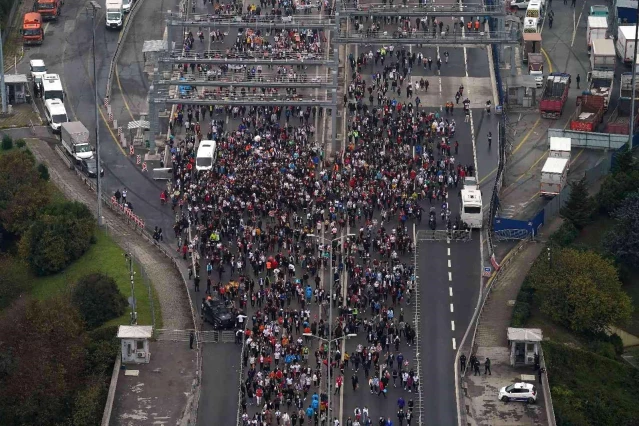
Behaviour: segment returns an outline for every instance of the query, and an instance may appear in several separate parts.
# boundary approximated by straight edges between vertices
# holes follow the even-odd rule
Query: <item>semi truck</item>
[[[588,73],[589,86],[588,89],[583,92],[584,95],[591,95],[601,97],[604,99],[604,111],[607,111],[613,89],[614,81],[614,71],[592,71]]]
[[[528,59],[528,55],[531,53],[541,53],[541,46],[542,38],[541,34],[535,32],[531,33],[525,32],[523,34],[523,40],[522,59],[525,64]]]
[[[542,169],[541,176],[540,195],[544,197],[551,198],[559,194],[566,184],[569,167],[569,159],[564,158],[548,157]]]
[[[616,63],[616,54],[613,40],[609,39],[597,39],[593,40],[590,58],[591,71],[592,70],[614,71]]]
[[[635,26],[634,25],[630,26],[618,26],[618,35],[617,40],[615,46],[617,54],[624,63],[629,63],[633,62],[634,48],[635,30]]]
[[[22,33],[23,43],[26,45],[39,45],[43,43],[44,37],[44,31],[42,25],[42,17],[40,13],[34,12],[30,12],[25,14],[23,20]]]
[[[571,75],[566,73],[560,73],[558,72],[549,74],[545,80],[544,87],[540,104],[540,113],[543,118],[547,118],[556,119],[561,116],[565,104],[567,99],[571,81]]]
[[[41,14],[43,20],[57,20],[61,13],[61,9],[63,4],[63,0],[36,0],[34,7],[34,11]]]
[[[630,100],[632,97],[632,73],[628,72],[626,73],[622,73],[620,77],[620,99],[626,99]],[[639,78],[637,78],[635,84],[635,98],[639,97]]]
[[[593,132],[597,130],[597,126],[602,122],[604,111],[604,98],[600,96],[585,95],[577,97],[577,108],[570,123],[570,129],[574,131]]]
[[[628,135],[629,131],[631,110],[631,103],[630,99],[620,99],[615,110],[607,123],[605,128],[605,132],[615,134]],[[637,110],[637,105],[635,105],[635,118],[634,127],[636,130],[639,123],[639,113]]]
[[[89,132],[83,124],[79,121],[74,121],[61,124],[61,142],[65,151],[74,161],[77,165],[82,160],[88,160],[93,158],[94,152],[93,148],[90,142]]]
[[[543,58],[542,54],[538,53],[528,53],[528,65],[529,75],[535,76],[536,87],[539,88],[543,87]]]
[[[589,16],[587,22],[587,45],[590,52],[593,40],[600,39],[605,39],[608,28],[607,18],[598,16]]]

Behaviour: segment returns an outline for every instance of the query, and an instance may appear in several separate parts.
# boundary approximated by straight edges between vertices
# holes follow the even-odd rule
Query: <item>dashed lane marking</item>
[[[450,310],[452,314],[454,311],[454,307],[452,302],[450,305]]]
[[[451,320],[451,327],[452,331],[455,331],[455,324],[454,320]]]
[[[452,272],[448,272],[449,281],[452,281]]]
[[[454,338],[452,338],[452,342],[453,350],[456,350],[456,339]]]
[[[449,257],[451,255],[451,251],[450,248],[447,248],[447,253]]]
[[[451,261],[452,260],[448,259],[448,268],[451,268]]]
[[[451,287],[449,287],[449,294],[451,298],[453,295],[453,288]]]

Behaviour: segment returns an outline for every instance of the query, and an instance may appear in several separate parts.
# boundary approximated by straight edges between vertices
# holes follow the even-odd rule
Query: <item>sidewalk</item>
[[[540,394],[536,404],[510,403],[506,404],[498,400],[497,396],[500,388],[516,381],[521,381],[521,374],[534,375],[532,367],[517,368],[511,367],[509,361],[510,351],[507,340],[507,330],[510,324],[515,301],[525,278],[534,261],[543,252],[544,244],[537,242],[530,242],[519,252],[505,268],[499,280],[495,283],[483,309],[477,330],[476,345],[476,354],[482,365],[487,357],[491,359],[492,375],[467,375],[468,395],[463,403],[469,407],[471,413],[468,417],[469,424],[478,425],[495,425],[518,424],[543,425],[547,423],[542,387],[537,385]],[[551,221],[541,232],[541,240],[545,240],[563,224],[561,217]]]
[[[152,355],[150,364],[128,367],[139,371],[139,376],[125,376],[122,369],[119,374],[118,385],[110,424],[136,425],[149,424],[178,424],[186,414],[185,409],[194,389],[196,354],[196,350],[189,350],[188,343],[158,342],[152,344]],[[188,302],[182,283],[182,278],[167,258],[135,233],[108,208],[104,207],[102,211],[110,236],[125,250],[131,252],[141,264],[158,294],[164,328],[176,330],[192,329],[193,325]],[[27,144],[38,160],[48,165],[51,180],[67,198],[84,203],[94,212],[96,208],[95,195],[87,189],[73,171],[69,170],[59,157],[47,143],[38,139],[28,139]]]

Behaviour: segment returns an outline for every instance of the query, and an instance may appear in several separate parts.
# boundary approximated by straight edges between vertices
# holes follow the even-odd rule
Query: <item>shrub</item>
[[[49,173],[48,168],[45,164],[41,163],[37,165],[37,170],[41,179],[45,181],[49,181],[50,177]]]
[[[34,222],[20,241],[20,253],[27,261],[34,273],[41,276],[58,272],[80,257],[88,250],[95,226],[92,214],[85,205],[77,202],[64,201],[47,206],[42,213]]]
[[[25,139],[21,139],[23,138],[16,140],[15,143],[18,148],[24,148],[26,146],[26,142]]]
[[[5,151],[11,150],[13,147],[13,142],[12,138],[8,135],[5,134],[2,139],[1,146],[2,150]]]
[[[72,299],[74,304],[78,309],[88,328],[92,329],[98,327],[111,319],[116,318],[124,314],[127,304],[127,300],[120,292],[114,279],[106,275],[99,273],[94,273],[81,278],[75,286],[73,290]]]
[[[579,235],[578,229],[574,226],[572,222],[568,220],[566,220],[559,229],[550,236],[550,241],[554,244],[561,247],[566,247],[571,245],[576,239]]]
[[[97,425],[101,422],[107,395],[108,386],[97,377],[91,379],[87,385],[77,393],[74,403],[72,426]]]

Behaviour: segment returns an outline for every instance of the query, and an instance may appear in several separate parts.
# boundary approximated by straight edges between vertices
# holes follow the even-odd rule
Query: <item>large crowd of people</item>
[[[319,425],[340,426],[332,407],[328,408],[329,392],[350,394],[369,391],[381,398],[398,398],[398,413],[386,413],[374,407],[358,407],[345,415],[346,426],[388,425],[391,417],[410,425],[415,415],[412,395],[420,387],[420,373],[413,358],[414,328],[411,304],[416,282],[410,254],[415,250],[411,223],[420,222],[424,211],[438,209],[446,228],[461,226],[448,204],[451,189],[454,195],[463,176],[475,174],[472,165],[461,164],[456,158],[461,144],[456,140],[453,108],[463,96],[462,86],[445,114],[422,107],[419,96],[429,88],[425,79],[413,87],[408,76],[417,63],[426,67],[427,60],[392,47],[348,57],[351,76],[344,102],[348,130],[343,148],[336,152],[327,152],[314,127],[316,116],[325,113],[317,108],[263,106],[203,107],[181,105],[172,122],[175,138],[170,140],[174,183],[163,195],[178,217],[174,229],[183,257],[194,257],[194,280],[207,280],[203,297],[220,300],[236,314],[237,343],[243,343],[242,360],[245,376],[241,386],[241,418],[244,425]],[[321,32],[279,32],[272,43],[260,31],[238,34],[234,49],[240,51],[268,48],[313,51],[322,50]],[[217,160],[211,170],[196,171],[195,160],[198,144],[203,138],[217,141]],[[197,64],[184,64],[183,72],[208,71]],[[186,239],[186,227],[192,227],[194,240]]]

